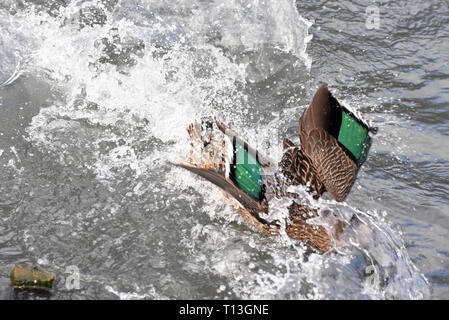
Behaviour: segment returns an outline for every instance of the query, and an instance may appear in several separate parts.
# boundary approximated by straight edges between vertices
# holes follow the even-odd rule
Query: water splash
[[[352,207],[324,201],[320,203],[336,211],[348,211],[364,218],[369,229],[377,230],[371,246],[360,246],[360,239],[353,239],[354,249],[339,255],[319,255],[286,237],[268,238],[249,229],[233,207],[226,204],[213,188],[185,172],[167,165],[166,160],[176,154],[186,154],[185,126],[201,116],[215,115],[251,140],[251,126],[258,127],[257,121],[247,121],[248,114],[260,111],[267,126],[259,132],[262,141],[271,141],[271,131],[283,126],[305,106],[273,114],[254,104],[248,87],[252,84],[262,83],[285,68],[310,68],[311,61],[306,52],[310,23],[300,16],[293,1],[235,1],[231,2],[173,1],[75,1],[55,7],[9,7],[16,12],[0,22],[11,35],[5,48],[17,47],[17,55],[6,53],[4,83],[12,84],[17,77],[10,74],[37,74],[50,84],[56,96],[49,107],[41,109],[27,128],[27,140],[41,158],[21,159],[25,168],[18,175],[29,175],[26,187],[31,196],[17,210],[17,225],[25,230],[23,240],[27,253],[45,258],[50,267],[59,268],[65,264],[81,264],[91,280],[101,273],[103,289],[123,299],[158,298],[218,298],[265,299],[288,298],[296,299],[351,298],[421,298],[425,287],[409,259],[402,243],[385,223]],[[280,203],[275,206],[281,218],[285,213],[285,205]],[[26,61],[18,69],[16,61]],[[84,295],[93,294],[86,288]]]

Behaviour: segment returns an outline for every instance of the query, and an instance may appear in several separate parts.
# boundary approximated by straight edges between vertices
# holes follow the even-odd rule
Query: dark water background
[[[274,1],[5,0],[0,5],[0,299],[22,298],[11,290],[9,276],[14,265],[21,263],[38,264],[57,276],[52,299],[248,299],[449,299],[449,168],[449,5],[447,1],[313,1]],[[282,136],[296,139],[297,119],[322,81],[339,98],[360,111],[379,128],[370,156],[349,196],[343,205],[324,199],[322,204],[341,214],[348,212],[365,218],[368,227],[375,231],[371,244],[340,255],[316,255],[284,238],[271,239],[250,229],[216,189],[187,173],[167,164],[167,160],[185,154],[185,125],[202,116],[215,115],[276,158]],[[66,286],[72,265],[80,272],[80,288]],[[371,20],[371,6],[379,8],[379,21]],[[44,298],[30,294],[27,298]]]

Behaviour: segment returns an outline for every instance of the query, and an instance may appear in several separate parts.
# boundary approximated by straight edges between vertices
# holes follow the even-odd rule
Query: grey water
[[[347,1],[235,0],[229,1],[157,0],[2,0],[0,4],[0,299],[449,299],[449,290],[449,38],[449,3],[445,1]],[[318,254],[284,237],[271,238],[249,227],[216,187],[168,163],[185,155],[188,145],[185,128],[190,122],[205,116],[216,116],[270,156],[279,159],[279,147],[284,136],[297,141],[297,120],[320,84],[325,82],[336,97],[358,110],[379,129],[369,155],[348,198],[341,204],[325,198],[320,203],[338,215],[357,214],[371,232],[369,239],[355,239],[353,247],[338,253]],[[50,297],[32,294],[22,295],[12,290],[9,277],[14,266],[21,263],[38,265],[57,276]]]

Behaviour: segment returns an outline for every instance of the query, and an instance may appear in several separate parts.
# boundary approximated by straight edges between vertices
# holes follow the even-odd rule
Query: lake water
[[[261,0],[204,1],[184,0],[1,0],[0,7],[0,299],[423,299],[449,299],[449,27],[449,2],[445,1],[325,1]],[[369,155],[348,198],[341,204],[324,197],[319,203],[339,215],[357,214],[372,234],[363,247],[359,243],[339,254],[317,254],[283,236],[272,239],[246,225],[236,209],[229,205],[216,187],[167,162],[187,153],[186,126],[195,119],[214,115],[267,154],[279,160],[279,149],[283,136],[297,141],[297,121],[320,83],[326,83],[334,95],[362,113],[379,129]],[[20,263],[38,264],[57,276],[51,297],[13,292],[9,278],[13,266]]]

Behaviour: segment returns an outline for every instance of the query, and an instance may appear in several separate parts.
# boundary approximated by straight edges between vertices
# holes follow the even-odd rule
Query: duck
[[[205,179],[218,187],[228,200],[232,201],[248,223],[267,235],[278,236],[282,233],[322,253],[335,250],[346,224],[340,219],[327,219],[330,223],[315,223],[324,215],[330,216],[297,192],[291,191],[296,187],[301,187],[316,201],[326,193],[338,203],[345,200],[356,180],[358,172],[367,159],[373,137],[377,132],[377,128],[368,123],[357,111],[345,105],[333,96],[328,89],[327,85],[323,84],[317,89],[308,106],[299,118],[298,125],[299,146],[287,137],[282,140],[283,153],[280,161],[269,158],[251,146],[229,127],[214,118],[205,119],[188,124],[187,130],[190,150],[186,158],[178,160],[175,164]],[[279,218],[270,218],[269,211],[274,199],[287,199],[288,218],[281,222]]]

